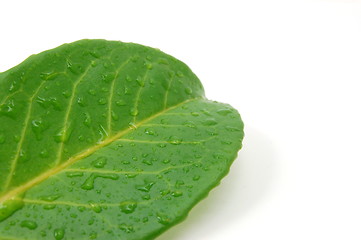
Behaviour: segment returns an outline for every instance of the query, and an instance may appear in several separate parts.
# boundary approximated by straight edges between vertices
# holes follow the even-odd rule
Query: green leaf
[[[230,106],[205,99],[202,84],[187,66],[178,60],[155,49],[135,44],[101,40],[81,40],[32,56],[19,65],[0,75],[0,239],[145,239],[153,239],[171,226],[183,220],[193,206],[208,194],[227,173],[240,148],[243,135],[243,124],[237,111]]]

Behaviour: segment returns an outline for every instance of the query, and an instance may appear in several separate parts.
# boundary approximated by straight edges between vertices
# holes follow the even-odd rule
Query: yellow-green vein
[[[176,108],[189,102],[197,100],[198,98],[189,99],[171,107],[167,109],[161,111],[154,115],[147,118],[140,122],[134,127],[125,129],[117,134],[94,146],[85,150],[78,154],[68,159],[54,168],[49,170],[27,182],[23,185],[17,187],[1,196],[0,197],[0,203],[12,198],[26,191],[35,185],[45,180],[51,176],[56,174],[72,164],[83,158],[87,157],[92,154],[96,151],[106,146],[120,138],[126,134],[132,131],[143,124],[152,120],[158,117],[166,112]]]
[[[118,79],[119,73],[127,64],[128,64],[131,59],[131,57],[129,57],[124,63],[119,66],[116,70],[115,76],[111,84],[110,91],[109,99],[108,104],[108,131],[109,135],[111,135],[112,129],[111,125],[112,121],[112,109],[113,99],[115,84],[117,77]]]
[[[23,129],[21,133],[20,140],[17,146],[17,148],[13,161],[12,161],[9,174],[6,180],[5,179],[4,189],[7,190],[12,179],[12,177],[16,168],[17,163],[20,155],[22,146],[24,142],[27,129],[29,124],[33,106],[35,97],[46,82],[47,81],[42,81],[29,100],[29,104],[28,107],[24,121],[24,125]]]
[[[65,114],[64,121],[63,119],[64,126],[62,130],[62,133],[65,137],[67,134],[68,128],[68,124],[70,113],[71,112],[74,101],[76,90],[79,84],[84,78],[87,74],[90,69],[91,69],[92,65],[90,63],[88,66],[81,76],[77,79],[73,85],[72,94],[70,98],[69,103],[67,110]],[[60,164],[64,147],[64,141],[63,139],[60,143],[56,157],[55,166],[57,166]]]

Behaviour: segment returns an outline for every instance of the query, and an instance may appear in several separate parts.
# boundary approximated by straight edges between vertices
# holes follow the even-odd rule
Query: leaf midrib
[[[169,111],[189,102],[194,101],[199,99],[203,99],[203,97],[198,97],[194,98],[188,99],[173,106],[165,109],[141,121],[133,127],[130,127],[126,129],[96,145],[83,151],[80,153],[70,158],[61,164],[52,169],[51,169],[36,177],[31,180],[23,185],[17,187],[6,193],[0,197],[0,203],[7,201],[26,191],[32,187],[42,182],[51,176],[56,174],[72,164],[76,162],[89,156],[98,150],[112,143],[126,134],[130,132],[148,122]]]

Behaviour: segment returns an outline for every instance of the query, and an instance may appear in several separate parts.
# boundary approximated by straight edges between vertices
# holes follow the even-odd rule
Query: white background
[[[275,239],[279,240],[300,239],[361,239],[361,20],[361,0],[305,0],[173,1],[169,0],[125,1],[34,1],[0,1],[0,71],[4,71],[20,62],[31,54],[55,47],[63,43],[86,38],[99,38],[139,43],[158,48],[178,58],[188,64],[204,84],[208,98],[231,104],[240,111],[246,126],[244,147],[222,184],[210,193],[209,197],[194,208],[187,219],[161,236],[158,240],[252,240]]]

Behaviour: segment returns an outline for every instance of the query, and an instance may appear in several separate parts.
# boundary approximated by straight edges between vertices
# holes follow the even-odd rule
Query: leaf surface
[[[0,74],[0,239],[124,239],[129,240],[152,239],[184,218],[195,204],[207,195],[227,173],[240,148],[243,135],[243,124],[237,111],[228,105],[206,100],[201,82],[184,63],[158,50],[137,44],[100,40],[80,40],[30,57],[18,66]]]

